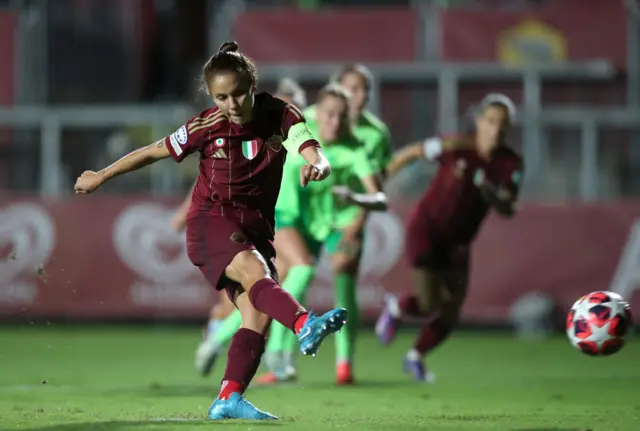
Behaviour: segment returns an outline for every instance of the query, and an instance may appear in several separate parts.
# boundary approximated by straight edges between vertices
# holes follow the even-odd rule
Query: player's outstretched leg
[[[256,379],[256,383],[263,385],[296,380],[297,374],[292,359],[291,342],[295,343],[295,338],[289,329],[278,323],[272,325],[266,349],[265,357],[265,361],[268,371]],[[312,265],[298,264],[290,267],[287,272],[287,276],[282,284],[282,288],[291,294],[299,303],[304,303],[308,289],[315,275],[315,269]]]
[[[226,275],[233,280],[241,280],[242,286],[248,293],[249,300],[255,309],[269,316],[297,334],[300,345],[300,351],[306,355],[315,355],[324,338],[340,330],[347,320],[347,311],[339,308],[333,309],[319,317],[309,312],[273,279],[268,264],[259,252],[254,250],[239,253],[227,268]]]

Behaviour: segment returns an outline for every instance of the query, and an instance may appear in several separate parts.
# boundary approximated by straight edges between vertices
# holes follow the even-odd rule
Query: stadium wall
[[[52,202],[30,199],[0,198],[0,317],[4,320],[56,319],[73,320],[192,320],[206,317],[208,308],[218,299],[196,268],[191,265],[186,254],[184,237],[171,231],[168,220],[179,201],[129,197],[88,197]],[[466,323],[503,324],[507,322],[510,304],[527,292],[547,292],[564,309],[586,292],[612,288],[640,307],[640,295],[633,295],[640,282],[640,202],[618,202],[587,205],[524,205],[518,217],[508,222],[490,216],[473,251],[473,273],[469,296],[462,318]],[[359,288],[364,320],[370,321],[377,316],[384,291],[403,292],[412,289],[408,268],[403,258],[404,239],[403,224],[412,202],[394,202],[392,212],[376,215],[370,222]],[[317,310],[329,308],[333,300],[332,280],[328,261],[323,259],[310,298],[310,307]]]

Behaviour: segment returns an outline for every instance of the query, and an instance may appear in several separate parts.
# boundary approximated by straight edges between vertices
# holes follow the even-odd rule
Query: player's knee
[[[417,305],[421,313],[425,315],[437,312],[440,312],[443,306],[443,302],[441,293],[441,289],[437,288],[433,286],[424,286],[420,289],[420,293],[417,297]]]
[[[231,264],[233,271],[237,276],[237,280],[242,286],[244,290],[248,292],[257,281],[267,278],[270,278],[271,274],[267,263],[263,256],[255,250],[239,253],[234,259]]]
[[[281,280],[284,280],[288,276],[289,270],[291,266],[288,261],[279,257],[276,257],[276,268],[279,276]]]

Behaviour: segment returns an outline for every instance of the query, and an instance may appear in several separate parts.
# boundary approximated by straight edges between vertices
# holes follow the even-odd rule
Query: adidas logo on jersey
[[[216,159],[224,159],[229,158],[224,150],[224,149],[219,148],[221,149],[217,149],[210,157]]]

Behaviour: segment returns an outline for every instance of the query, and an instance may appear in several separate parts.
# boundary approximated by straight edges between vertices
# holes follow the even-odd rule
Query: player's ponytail
[[[210,57],[203,67],[201,76],[202,86],[202,90],[209,95],[209,84],[214,77],[219,73],[232,72],[238,74],[252,89],[256,86],[258,77],[256,67],[253,61],[245,54],[239,51],[239,47],[236,41],[227,41],[222,44],[217,53]]]
[[[239,49],[239,45],[234,41],[225,41],[220,47],[218,51],[218,53],[222,54],[232,52],[237,52]]]

